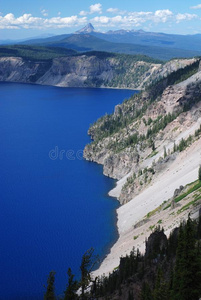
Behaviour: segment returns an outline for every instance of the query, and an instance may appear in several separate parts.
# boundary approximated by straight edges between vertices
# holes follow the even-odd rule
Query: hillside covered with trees
[[[94,299],[145,300],[199,300],[201,293],[201,216],[198,221],[192,220],[189,216],[187,221],[180,224],[179,228],[175,228],[171,233],[169,238],[164,234],[164,230],[158,226],[152,233],[146,241],[146,251],[143,256],[138,249],[134,249],[126,257],[121,257],[119,266],[108,276],[96,277],[93,281],[90,275],[91,270],[94,265],[93,248],[86,252],[83,256],[80,268],[80,280],[76,281],[70,268],[68,271],[68,280],[67,287],[64,293],[59,299],[71,300],[80,299]],[[48,279],[48,284],[44,299],[51,300],[57,299],[54,288],[54,283],[55,273],[51,272]],[[90,288],[87,287],[90,283]]]

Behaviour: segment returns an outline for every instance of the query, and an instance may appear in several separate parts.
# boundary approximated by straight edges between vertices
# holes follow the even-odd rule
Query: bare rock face
[[[138,160],[138,156],[134,153],[126,153],[124,152],[122,153],[111,155],[104,160],[104,167],[103,172],[104,170],[104,175],[117,179],[120,179],[131,171],[131,169],[133,166],[133,164],[136,164]]]
[[[112,68],[107,60],[99,59],[94,56],[90,57],[84,55],[77,57],[67,57],[54,59],[51,67],[47,73],[41,78],[36,83],[43,84],[54,85],[58,86],[67,87],[74,87],[76,86],[83,87],[101,85],[105,81],[110,81],[114,78],[114,73]]]
[[[163,253],[164,250],[167,249],[168,242],[167,237],[164,233],[165,232],[157,230],[151,234],[146,242],[146,249],[145,256],[152,258],[156,258],[156,257],[159,253]]]
[[[36,62],[23,59],[19,57],[0,57],[0,81],[27,82],[64,87],[105,87],[128,88],[138,89],[142,83],[148,79],[153,70],[160,67],[160,64],[154,64],[142,61],[131,61],[130,58],[125,58],[123,63],[121,57],[105,56],[100,57],[97,55],[80,55],[78,56],[71,56],[56,58],[51,61],[44,61]]]
[[[184,188],[185,187],[181,185],[179,188],[174,191],[174,193],[173,198],[174,198],[178,197],[181,192],[182,192]]]
[[[160,80],[141,93],[132,97],[121,105],[117,105],[112,115],[103,117],[90,127],[88,132],[94,141],[84,149],[84,157],[89,160],[94,161],[103,165],[104,174],[116,179],[123,179],[119,185],[117,195],[118,199],[122,205],[127,203],[149,186],[169,169],[180,154],[179,143],[191,135],[191,140],[187,141],[189,144],[194,142],[195,130],[200,127],[201,113],[200,105],[201,81],[201,73],[198,69],[199,60],[193,59],[188,60],[177,60],[169,62],[160,68],[160,72],[155,70],[155,75],[163,74],[164,76],[176,70],[181,69],[177,74],[176,79],[174,74],[168,77]],[[189,66],[192,64],[194,76],[189,73],[189,68],[183,69],[185,66]],[[183,187],[181,186],[175,193],[175,197],[181,192]],[[114,130],[108,131],[108,124],[112,124]],[[173,82],[175,78],[175,85],[168,86],[169,81]],[[172,208],[176,204],[172,201]],[[188,79],[182,81],[183,77]],[[181,78],[177,75],[182,74]]]
[[[22,82],[24,83],[27,82],[32,82],[31,77],[37,74],[37,72],[39,68],[39,63],[27,62],[25,62],[22,58],[8,57],[10,58],[4,57],[0,59],[0,81]]]

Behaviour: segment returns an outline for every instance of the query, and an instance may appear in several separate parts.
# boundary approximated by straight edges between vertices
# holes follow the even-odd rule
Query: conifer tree
[[[130,291],[129,289],[128,300],[134,300],[133,291]]]
[[[164,147],[164,158],[168,157],[167,156],[167,153],[165,145]]]
[[[186,225],[180,226],[179,238],[178,243],[176,259],[176,265],[174,273],[173,291],[172,296],[173,300],[180,300],[199,299],[201,286],[200,288],[201,277],[200,276],[201,268],[199,263],[200,255],[197,248],[195,236],[196,236],[196,231],[195,224],[189,216]]]
[[[44,296],[44,300],[56,300],[55,289],[54,285],[55,277],[55,272],[53,271],[51,271],[48,277],[47,282],[47,287],[46,292]]]
[[[97,262],[97,257],[94,256],[94,250],[95,249],[91,248],[90,249],[86,251],[82,258],[80,269],[81,273],[80,288],[81,286],[81,295],[82,299],[86,299],[85,295],[85,291],[86,289],[89,285],[91,281],[91,272],[94,266]]]
[[[71,268],[69,268],[67,273],[68,275],[68,281],[67,288],[65,292],[65,295],[64,300],[74,300],[78,299],[78,297],[76,293],[78,289],[78,284],[76,280],[74,280],[74,275],[72,273]]]
[[[140,298],[142,300],[153,300],[153,297],[151,289],[148,283],[147,282],[143,282],[141,293]]]
[[[201,164],[199,167],[198,174],[198,178],[200,182],[201,180]]]

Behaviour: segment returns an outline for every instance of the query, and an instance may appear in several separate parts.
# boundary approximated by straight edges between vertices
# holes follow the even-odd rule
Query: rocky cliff
[[[104,165],[104,174],[111,177],[119,180],[128,175],[127,182],[123,185],[119,199],[122,204],[132,199],[132,197],[150,183],[153,177],[169,164],[164,162],[164,150],[166,160],[170,161],[174,160],[177,152],[177,146],[181,139],[181,133],[186,131],[186,127],[194,125],[199,126],[200,110],[199,96],[201,92],[201,71],[199,71],[199,60],[194,59],[190,60],[173,61],[168,63],[153,73],[152,78],[156,82],[150,86],[143,92],[132,97],[121,105],[116,106],[113,114],[103,117],[90,127],[89,133],[94,141],[85,147],[84,156],[87,159]],[[172,147],[175,141],[175,151]],[[183,136],[188,137],[187,132]],[[166,76],[160,79],[162,75]]]
[[[119,263],[119,257],[129,253],[133,247],[138,248],[143,252],[145,248],[145,241],[151,230],[160,224],[164,227],[165,233],[169,234],[172,228],[177,227],[181,220],[186,219],[190,213],[197,218],[201,201],[201,183],[197,181],[199,165],[201,164],[201,74],[199,58],[186,61],[172,61],[160,67],[153,75],[151,82],[142,92],[134,95],[120,105],[116,106],[113,114],[102,117],[88,129],[93,141],[85,147],[84,156],[87,160],[94,161],[103,165],[104,174],[118,180],[116,187],[108,194],[118,198],[122,205],[117,209],[119,238],[102,264],[99,270],[95,271],[94,276],[110,273]]]
[[[125,88],[138,89],[149,79],[150,75],[161,67],[161,63],[155,63],[155,61],[146,57],[140,56],[123,55],[95,52],[90,54],[76,55],[56,58],[52,60],[31,60],[18,57],[0,57],[0,81],[21,82],[32,83],[65,87],[106,87]]]
[[[47,85],[51,85],[65,87],[105,87],[126,88],[137,89],[141,87],[143,83],[147,81],[151,74],[161,66],[160,64],[150,62],[146,57],[140,59],[133,56],[126,55],[98,54],[94,53],[92,54],[61,57],[46,61],[33,61],[19,57],[0,57],[0,81],[21,82],[33,83]]]

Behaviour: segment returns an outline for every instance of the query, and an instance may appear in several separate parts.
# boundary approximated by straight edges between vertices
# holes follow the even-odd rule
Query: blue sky
[[[69,33],[81,28],[90,22],[94,25],[95,29],[99,31],[115,30],[120,28],[137,30],[142,29],[148,31],[152,31],[169,33],[190,34],[201,33],[201,0],[195,1],[184,0],[186,1],[174,0],[165,1],[157,0],[115,0],[102,0],[98,1],[80,0],[55,0],[0,0],[0,39],[17,39],[30,37],[39,35],[43,35],[47,33],[58,34]]]

